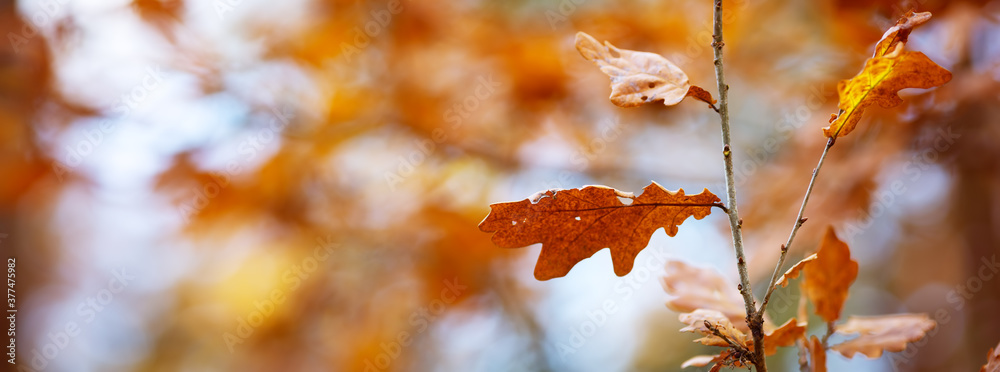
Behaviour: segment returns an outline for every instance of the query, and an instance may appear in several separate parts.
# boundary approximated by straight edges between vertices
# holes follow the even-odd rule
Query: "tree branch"
[[[727,184],[728,204],[727,213],[729,217],[740,280],[739,288],[744,300],[747,316],[747,322],[754,338],[754,351],[751,355],[757,372],[767,372],[763,350],[763,339],[762,318],[756,315],[756,307],[753,296],[743,246],[741,220],[738,213],[737,201],[734,177],[728,104],[728,86],[725,82],[723,66],[723,17],[722,0],[714,0],[714,30],[713,37],[714,61],[719,97],[719,104],[718,111],[721,121],[726,180]]]
[[[830,149],[835,143],[835,138],[829,138],[816,167],[813,171],[812,175],[793,227],[786,242],[781,248],[781,253],[768,287],[767,291],[759,311],[757,313],[758,318],[763,319],[763,315],[774,289],[786,257],[787,252],[791,245],[796,235],[798,230],[807,219],[803,215],[813,189],[820,170]]]

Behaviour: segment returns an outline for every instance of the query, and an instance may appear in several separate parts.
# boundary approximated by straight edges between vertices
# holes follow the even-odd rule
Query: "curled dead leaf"
[[[688,325],[680,330],[682,332],[688,332],[697,333],[706,336],[694,341],[709,346],[729,347],[731,345],[722,338],[718,336],[710,329],[706,323],[711,324],[723,336],[731,341],[744,346],[749,340],[746,334],[735,327],[724,314],[718,311],[703,309],[699,309],[689,313],[679,314],[679,320]]]
[[[609,98],[616,105],[623,107],[634,107],[649,102],[663,100],[664,105],[670,106],[678,104],[688,95],[711,104],[716,103],[710,93],[699,87],[690,85],[687,75],[676,65],[658,54],[621,49],[607,42],[602,44],[586,33],[578,32],[576,36],[576,48],[584,58],[596,64],[611,80],[612,91]]]
[[[494,233],[492,240],[496,245],[506,248],[518,248],[542,242],[542,249],[535,268],[535,278],[542,280],[565,276],[575,264],[604,248],[610,248],[615,273],[620,277],[629,273],[639,252],[646,247],[653,232],[662,227],[669,236],[675,236],[681,223],[690,216],[700,220],[711,213],[711,208],[722,200],[707,190],[695,195],[686,195],[682,189],[675,192],[666,190],[653,181],[638,197],[605,186],[589,186],[581,189],[549,190],[518,202],[491,204],[491,213],[478,225],[483,232]],[[624,204],[619,198],[631,199],[631,204]]]
[[[908,343],[920,340],[925,334],[937,325],[927,314],[895,314],[884,316],[858,317],[850,317],[846,323],[837,326],[836,333],[848,335],[857,333],[858,337],[831,347],[846,357],[851,358],[858,352],[870,358],[879,358],[884,351],[895,352],[903,351]]]
[[[904,44],[908,41],[908,37],[913,29],[927,22],[932,16],[930,12],[926,12],[916,13],[911,10],[898,20],[896,24],[885,32],[880,40],[876,45],[873,57],[880,57],[885,55],[894,49],[900,44]]]

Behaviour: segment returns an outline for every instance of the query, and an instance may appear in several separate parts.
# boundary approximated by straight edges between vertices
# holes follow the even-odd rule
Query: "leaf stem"
[[[718,112],[721,120],[722,133],[728,201],[728,208],[727,213],[729,217],[740,280],[740,292],[744,300],[747,316],[747,322],[754,338],[754,351],[751,356],[757,372],[767,372],[763,349],[763,339],[762,318],[756,315],[756,306],[753,295],[744,253],[742,233],[742,222],[739,218],[735,186],[731,145],[731,136],[728,105],[728,86],[725,82],[723,66],[723,17],[722,0],[714,0],[714,14],[713,18],[714,30],[713,36],[714,64],[718,86],[719,100]]]
[[[828,340],[836,330],[835,323],[835,322],[830,321],[832,322],[827,322],[827,330],[823,337],[822,336],[821,343],[822,345],[824,350],[828,349],[828,344],[827,342]]]
[[[785,244],[781,246],[781,253],[768,287],[766,294],[757,315],[761,320],[773,292],[789,249],[799,229],[807,219],[803,215],[814,187],[817,177],[830,149],[835,143],[836,139],[835,138],[829,138],[816,167],[813,171],[812,175],[792,229],[788,238]]]

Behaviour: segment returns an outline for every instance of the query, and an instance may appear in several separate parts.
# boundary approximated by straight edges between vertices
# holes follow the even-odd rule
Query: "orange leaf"
[[[814,334],[806,343],[810,358],[810,366],[812,372],[826,372],[826,350],[818,338]]]
[[[794,317],[780,327],[766,334],[764,338],[764,353],[768,356],[776,354],[778,347],[787,347],[795,344],[796,340],[804,337],[807,329],[804,325],[799,323]]]
[[[686,74],[676,65],[658,54],[620,49],[607,42],[603,45],[586,33],[578,32],[576,36],[576,48],[584,58],[596,64],[602,72],[610,76],[612,92],[609,98],[616,105],[623,107],[635,107],[644,103],[662,100],[666,106],[676,105],[689,95],[709,103],[715,102],[710,93],[701,88],[690,85]]]
[[[876,104],[884,108],[896,107],[903,102],[898,95],[899,90],[907,88],[929,88],[942,85],[951,80],[951,73],[935,63],[921,52],[903,52],[907,37],[913,28],[927,21],[930,17],[930,13],[915,13],[911,12],[889,29],[877,45],[872,58],[867,61],[861,73],[851,79],[841,81],[838,85],[840,101],[839,106],[840,112],[828,127],[823,128],[825,136],[833,138],[844,136],[854,130],[867,107]]]
[[[797,263],[778,279],[775,286],[779,286],[783,287],[787,286],[789,280],[794,279],[800,276],[802,270],[806,264],[816,259],[818,255],[814,254],[809,256]]]
[[[687,94],[686,95],[694,98],[710,104],[710,105],[714,105],[717,101],[713,98],[709,92],[702,88],[697,86],[691,85]]]
[[[907,343],[917,341],[924,337],[925,333],[935,327],[936,323],[925,314],[895,314],[886,316],[858,317],[852,317],[844,324],[837,326],[836,332],[842,334],[852,334],[857,333],[861,336],[831,347],[848,358],[852,358],[855,353],[861,353],[870,358],[879,358],[884,351],[895,352],[903,351]]]
[[[991,348],[987,354],[987,363],[981,367],[980,372],[1000,372],[1000,343],[996,348]]]
[[[711,213],[711,208],[722,200],[706,189],[699,194],[687,196],[683,190],[671,192],[652,182],[639,197],[603,186],[590,186],[580,189],[550,190],[518,202],[491,204],[491,213],[478,225],[482,231],[495,234],[491,239],[496,245],[506,248],[516,248],[538,243],[543,244],[535,269],[535,279],[542,280],[565,276],[575,264],[606,247],[610,248],[615,273],[622,277],[631,271],[636,256],[648,243],[653,232],[662,227],[670,237],[676,235],[679,225],[690,216],[700,220]],[[632,199],[631,204],[624,204],[619,198]]]
[[[837,238],[832,226],[829,226],[818,250],[816,259],[805,264],[805,278],[803,282],[803,288],[807,297],[816,306],[815,312],[827,322],[836,321],[839,317],[844,303],[848,295],[849,288],[858,275],[858,263],[851,259],[848,245]]]
[[[745,304],[735,285],[713,269],[700,268],[688,265],[680,261],[669,261],[666,266],[666,275],[660,280],[665,292],[674,297],[667,301],[668,308],[681,313],[692,312],[698,309],[706,309],[719,311],[741,330],[750,331],[745,322],[746,315]]]

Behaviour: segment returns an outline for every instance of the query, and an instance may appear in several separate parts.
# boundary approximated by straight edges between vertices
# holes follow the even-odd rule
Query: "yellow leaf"
[[[867,61],[862,71],[852,79],[841,81],[838,86],[840,112],[828,127],[823,128],[825,136],[832,138],[843,137],[855,129],[867,107],[876,104],[884,108],[896,107],[903,102],[898,95],[899,91],[906,88],[919,88],[926,89],[942,85],[951,80],[951,72],[934,63],[924,53],[903,51],[907,37],[913,28],[927,21],[930,17],[930,13],[911,13],[905,16],[894,26],[888,30],[878,44],[872,58]]]

